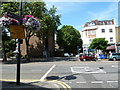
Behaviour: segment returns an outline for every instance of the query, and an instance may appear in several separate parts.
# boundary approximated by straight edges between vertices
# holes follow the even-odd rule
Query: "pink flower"
[[[26,19],[28,17],[33,17],[35,16],[29,15],[25,15]]]

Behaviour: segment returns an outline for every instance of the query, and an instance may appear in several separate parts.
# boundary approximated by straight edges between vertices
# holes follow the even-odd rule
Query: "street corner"
[[[2,90],[6,90],[7,88],[7,90],[12,89],[16,89],[14,90],[27,88],[32,89],[32,88],[35,89],[33,88],[38,89],[49,90],[54,89],[52,90],[56,89],[54,90],[60,90],[62,88],[64,90],[71,90],[71,87],[64,82],[63,82],[56,80],[21,80],[20,85],[17,85],[15,80],[0,80],[0,83],[2,83],[1,86],[2,86]]]
[[[32,89],[45,90],[55,89],[59,88],[56,84],[44,81],[36,80],[21,80],[20,85],[17,85],[16,81],[14,80],[0,80],[1,86],[2,86],[2,90],[7,90],[11,89],[9,90],[14,89],[12,90],[16,89],[14,90],[21,89],[25,89],[23,88],[28,89]]]

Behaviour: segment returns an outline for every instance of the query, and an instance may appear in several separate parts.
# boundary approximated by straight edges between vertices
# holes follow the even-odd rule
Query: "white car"
[[[66,57],[67,57],[71,56],[67,53],[64,53],[65,58]]]

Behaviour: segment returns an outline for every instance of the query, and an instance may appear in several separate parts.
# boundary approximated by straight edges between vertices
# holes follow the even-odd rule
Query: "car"
[[[93,54],[80,54],[79,60],[80,59],[82,61],[88,61],[86,60],[92,61],[96,61],[95,55]]]
[[[109,62],[110,60],[117,61],[115,60],[120,60],[120,53],[111,53],[111,55],[109,55]]]
[[[67,53],[64,53],[64,57],[69,57],[71,56]]]

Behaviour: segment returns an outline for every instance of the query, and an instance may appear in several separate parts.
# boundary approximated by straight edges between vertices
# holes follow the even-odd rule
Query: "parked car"
[[[64,57],[69,57],[71,56],[67,53],[64,53]]]
[[[113,53],[109,56],[109,60],[114,60],[112,61],[120,60],[120,53]]]
[[[96,61],[95,55],[93,54],[80,54],[80,57],[79,57],[81,61],[86,61],[87,60],[92,61]]]

